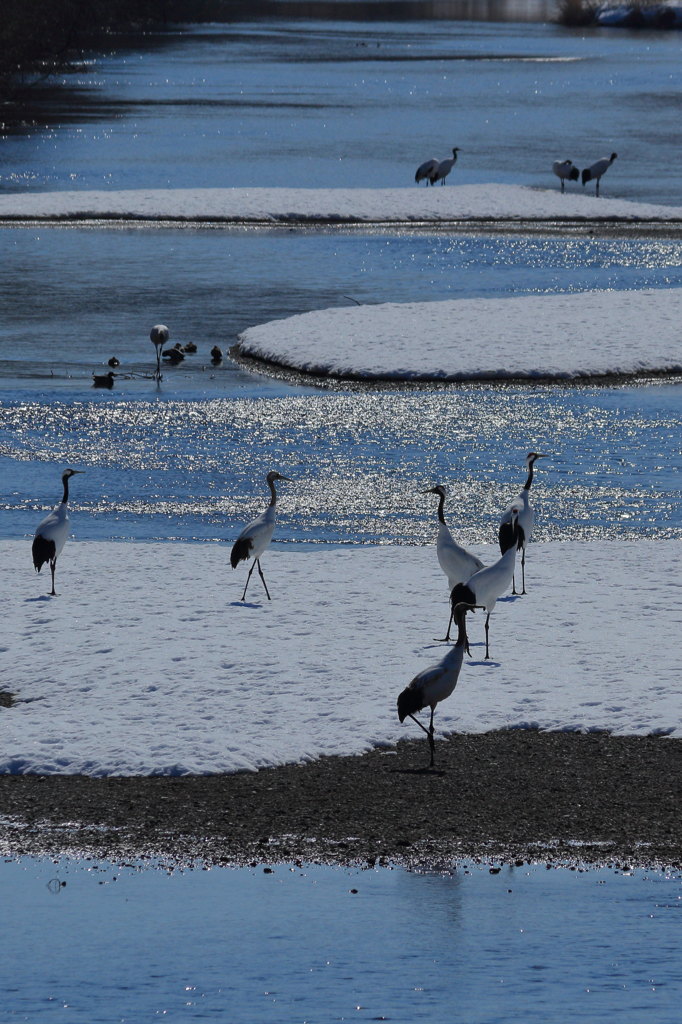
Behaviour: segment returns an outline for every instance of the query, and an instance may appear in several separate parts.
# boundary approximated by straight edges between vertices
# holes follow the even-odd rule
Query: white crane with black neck
[[[68,538],[70,521],[68,513],[69,481],[71,477],[84,472],[69,468],[62,473],[63,493],[62,500],[40,523],[35,533],[32,548],[33,562],[36,572],[40,572],[43,565],[48,561],[51,569],[52,589],[49,596],[56,596],[55,585],[55,573],[57,560]]]
[[[456,686],[463,662],[464,654],[470,654],[466,629],[466,614],[474,606],[461,602],[455,607],[453,612],[458,628],[458,635],[456,643],[438,663],[418,673],[400,694],[397,701],[398,715],[401,724],[408,716],[427,734],[430,750],[430,767],[434,767],[434,713],[437,705],[452,694]],[[430,724],[428,729],[415,717],[416,712],[430,706]]]
[[[535,513],[533,508],[530,504],[529,495],[534,476],[534,465],[538,459],[548,457],[546,454],[531,452],[526,456],[527,478],[520,494],[506,509],[501,519],[498,534],[500,549],[503,553],[514,544],[514,536],[511,527],[511,517],[513,508],[517,510],[519,525],[523,533],[523,541],[521,561],[522,569],[522,594],[526,594],[525,579],[525,562],[526,546],[531,541],[535,520]],[[512,578],[512,593],[516,595],[515,578]]]
[[[444,485],[437,485],[424,491],[424,495],[432,493],[439,496],[438,513],[438,532],[436,544],[436,551],[439,564],[448,580],[448,590],[450,593],[456,584],[465,581],[478,570],[484,567],[484,563],[478,558],[455,541],[445,521],[444,510],[446,491]]]
[[[515,507],[512,511],[511,526],[515,541],[495,563],[476,572],[464,583],[456,584],[451,593],[452,612],[446,640],[449,639],[450,625],[454,617],[457,606],[463,603],[478,607],[483,607],[486,611],[485,627],[486,645],[485,659],[490,658],[489,645],[489,625],[490,617],[498,599],[505,593],[512,581],[514,572],[516,553],[523,546],[523,531],[519,523],[518,511]]]
[[[231,551],[230,560],[233,570],[241,562],[253,557],[253,564],[248,574],[241,600],[244,601],[253,569],[257,566],[268,600],[271,600],[267,585],[260,564],[260,558],[270,543],[273,535],[276,518],[276,508],[277,496],[274,484],[276,480],[290,481],[290,479],[276,471],[270,471],[265,478],[271,493],[271,500],[266,510],[247,525],[242,531],[235,542]]]

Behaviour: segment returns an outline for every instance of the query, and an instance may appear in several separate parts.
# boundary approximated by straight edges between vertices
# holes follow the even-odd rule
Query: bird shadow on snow
[[[249,602],[235,601],[230,603],[230,607],[248,608],[253,609],[263,608],[263,603]]]
[[[36,597],[25,598],[25,603],[48,602],[52,600],[53,595],[43,595]]]

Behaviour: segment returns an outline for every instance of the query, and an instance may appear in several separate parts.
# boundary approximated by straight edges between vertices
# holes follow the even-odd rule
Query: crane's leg
[[[562,178],[560,179],[561,183],[561,191],[563,194],[564,190],[564,179]]]
[[[248,574],[244,590],[242,596],[241,601],[245,600],[246,593],[253,569],[255,568],[256,562],[254,561]]]
[[[599,194],[599,184],[600,180],[598,177],[596,180],[596,195],[598,198]]]
[[[56,559],[50,560],[50,564],[52,584],[52,588],[50,596],[56,596],[55,584],[55,580]]]
[[[454,609],[451,608],[451,611],[447,629],[446,637],[442,638],[433,638],[437,642],[448,642],[450,639],[450,631],[453,620],[454,614]]]
[[[514,595],[518,594],[517,593],[515,585],[515,575],[514,573],[512,582],[513,584],[512,594]]]
[[[522,567],[522,594],[526,595],[525,580],[525,546],[522,551],[522,557],[521,561]]]
[[[263,573],[261,568],[259,559],[257,559],[256,562],[258,566],[259,575],[263,583],[268,600],[272,600],[271,599],[267,586]]]
[[[486,651],[485,658],[489,659],[490,655],[489,654],[489,625],[490,613],[488,613],[486,617],[485,624],[486,646]]]
[[[428,735],[430,750],[430,767],[433,767],[435,762],[434,726],[433,721],[434,709],[432,706],[431,711],[430,725]]]

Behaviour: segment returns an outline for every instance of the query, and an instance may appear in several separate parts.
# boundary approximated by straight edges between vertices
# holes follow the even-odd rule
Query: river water
[[[3,957],[7,978],[0,1021],[144,1024],[154,1021],[233,1021],[245,1024],[362,1021],[498,1024],[524,1020],[536,1024],[564,1024],[568,1020],[600,1024],[617,1016],[631,1024],[675,1024],[680,994],[678,934],[681,910],[679,876],[623,870],[578,871],[526,865],[490,874],[488,867],[461,864],[455,872],[425,874],[387,869],[367,870],[278,865],[266,873],[263,868],[168,871],[98,862],[37,862],[27,859],[2,866],[0,884],[6,925],[12,936]]]

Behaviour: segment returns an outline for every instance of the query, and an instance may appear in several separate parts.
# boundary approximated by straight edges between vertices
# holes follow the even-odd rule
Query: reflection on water
[[[99,372],[113,354],[121,360],[121,373],[150,371],[156,362],[148,331],[155,322],[169,324],[172,343],[194,341],[199,350],[179,367],[166,370],[166,390],[193,387],[204,394],[247,382],[247,376],[226,359],[217,369],[210,364],[209,351],[216,342],[226,353],[240,332],[253,325],[311,310],[360,302],[369,304],[580,291],[590,289],[632,289],[682,286],[682,243],[679,239],[466,235],[238,230],[162,229],[57,229],[37,228],[3,228],[0,234],[6,256],[0,268],[0,284],[4,298],[0,334],[0,378],[15,387],[20,376],[29,388],[47,379],[73,380],[72,389],[85,398],[93,370]],[[128,395],[132,386],[121,380],[116,390]]]
[[[165,34],[146,37],[136,48],[93,57],[63,79],[64,91],[44,96],[45,104],[21,116],[3,138],[0,190],[20,190],[230,187],[414,187],[414,170],[425,158],[447,156],[455,144],[461,149],[453,183],[501,182],[555,188],[552,160],[570,158],[581,168],[614,149],[622,155],[603,183],[604,195],[675,204],[682,202],[677,171],[679,33],[646,34],[608,31],[572,31],[548,24],[410,19],[405,21],[297,20],[273,17],[229,24],[174,27]],[[594,118],[594,97],[599,96],[599,123]]]
[[[278,507],[278,540],[335,543],[432,543],[435,524],[435,503],[420,492],[438,482],[448,485],[447,519],[463,543],[495,542],[498,516],[525,481],[525,452],[536,449],[553,453],[538,472],[534,492],[538,516],[535,535],[539,540],[679,536],[682,530],[678,440],[682,426],[677,384],[633,389],[471,386],[433,390],[367,392],[195,400],[125,401],[108,395],[97,401],[11,401],[0,410],[0,464],[3,468],[0,521],[5,536],[21,537],[33,531],[37,511],[57,499],[58,467],[68,464],[87,469],[72,500],[79,539],[230,539],[265,502],[264,476],[273,466],[295,479]]]
[[[5,927],[12,938],[2,954],[8,977],[0,1020],[93,1022],[114,1020],[134,1024],[163,1017],[180,1020],[297,1021],[384,1020],[452,1024],[453,1018],[473,1024],[564,1024],[568,1020],[600,1024],[618,1017],[632,1024],[672,1024],[680,994],[678,959],[679,876],[642,872],[546,870],[544,865],[505,868],[493,875],[486,868],[461,866],[452,874],[417,874],[396,870],[352,870],[280,865],[267,874],[262,869],[167,872],[99,862],[43,862],[26,859],[0,867],[0,881]]]

